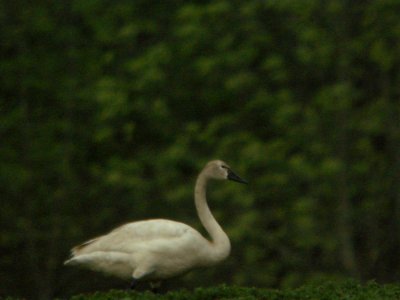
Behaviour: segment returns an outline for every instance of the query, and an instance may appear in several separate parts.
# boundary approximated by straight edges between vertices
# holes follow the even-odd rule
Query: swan
[[[197,178],[194,191],[194,201],[199,219],[211,238],[211,241],[203,237],[198,231],[183,223],[165,219],[153,219],[128,223],[117,228],[105,235],[95,238],[75,247],[71,251],[71,258],[64,263],[65,265],[78,266],[97,271],[124,279],[132,279],[131,288],[135,288],[138,281],[144,280],[157,281],[173,277],[187,272],[194,268],[212,266],[224,260],[230,254],[230,242],[228,237],[214,218],[208,206],[206,198],[206,190],[207,182],[211,179],[230,180],[242,183],[248,182],[236,175],[226,163],[220,160],[215,160],[207,163]]]

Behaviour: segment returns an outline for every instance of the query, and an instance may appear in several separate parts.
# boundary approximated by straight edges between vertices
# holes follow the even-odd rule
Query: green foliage
[[[0,184],[1,198],[0,221],[0,295],[45,299],[111,288],[122,284],[85,271],[65,269],[62,264],[72,246],[128,221],[159,217],[180,220],[202,230],[195,214],[192,200],[195,177],[207,160],[218,158],[225,160],[242,176],[251,182],[247,187],[226,183],[212,185],[209,192],[210,206],[232,241],[232,254],[226,262],[212,269],[192,272],[174,283],[188,288],[223,283],[240,285],[290,288],[319,279],[336,280],[351,277],[389,282],[400,280],[400,263],[398,259],[400,220],[400,106],[398,100],[400,93],[400,37],[399,1],[265,1],[133,1],[76,0],[38,2],[0,1],[0,70]]]
[[[379,285],[373,282],[368,283],[365,285],[361,285],[353,281],[348,281],[341,283],[326,282],[321,284],[314,284],[306,285],[296,289],[278,290],[254,288],[249,288],[223,285],[212,288],[198,288],[193,291],[183,290],[171,292],[164,294],[154,294],[150,292],[138,293],[139,292],[119,291],[99,292],[88,295],[80,295],[71,297],[71,300],[84,300],[89,299],[94,300],[117,299],[143,299],[147,300],[158,299],[190,300],[227,299],[257,300],[264,299],[272,300],[277,299],[297,300],[307,299],[330,300],[355,300],[359,299],[378,300],[394,300],[400,298],[400,287],[397,285]]]

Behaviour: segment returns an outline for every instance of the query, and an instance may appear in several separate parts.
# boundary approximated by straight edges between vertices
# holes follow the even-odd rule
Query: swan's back
[[[185,235],[189,236],[195,240],[198,239],[205,240],[196,230],[186,224],[174,221],[162,219],[153,219],[151,220],[141,221],[125,224],[115,229],[107,234],[93,239],[73,248],[72,251],[72,256],[77,256],[98,251],[108,252],[108,251],[128,253],[136,252],[137,251],[153,242],[161,243],[165,240],[170,242],[175,239],[181,239],[185,237]]]

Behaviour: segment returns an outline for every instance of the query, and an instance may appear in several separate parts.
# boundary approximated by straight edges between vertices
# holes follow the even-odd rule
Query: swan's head
[[[210,161],[206,166],[204,170],[208,176],[210,178],[222,180],[230,180],[238,182],[247,184],[247,181],[241,178],[233,172],[229,165],[224,162],[220,160],[213,160],[215,161]]]

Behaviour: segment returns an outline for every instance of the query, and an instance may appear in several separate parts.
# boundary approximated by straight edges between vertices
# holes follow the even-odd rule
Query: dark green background
[[[197,173],[209,159],[224,159],[240,175],[250,181],[248,187],[227,182],[211,184],[209,196],[211,208],[231,238],[233,248],[230,258],[218,267],[194,272],[171,283],[173,287],[210,286],[221,283],[266,287],[294,287],[310,281],[335,280],[351,277],[362,280],[375,279],[380,282],[400,281],[400,72],[400,0],[349,1],[330,0],[166,1],[116,1],[94,0],[57,1],[10,1],[0,0],[0,297],[6,295],[42,299],[125,286],[129,283],[105,278],[98,274],[62,266],[72,246],[128,221],[159,217],[183,221],[201,230],[193,205],[193,187]]]

